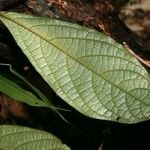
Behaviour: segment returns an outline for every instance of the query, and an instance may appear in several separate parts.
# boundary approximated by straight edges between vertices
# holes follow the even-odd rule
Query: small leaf
[[[97,31],[77,25],[52,19],[36,17],[15,13],[7,13],[1,12],[0,18],[10,31],[26,56],[48,84],[54,89],[57,94],[69,104],[82,113],[93,118],[117,121],[124,123],[135,123],[141,121],[148,120],[150,117],[150,77],[148,73],[137,60],[133,57],[119,44],[109,37]]]
[[[22,102],[26,103],[32,106],[37,106],[50,107],[50,104],[46,104],[48,103],[42,101],[39,99],[34,95],[30,92],[25,90],[18,85],[6,78],[0,74],[0,92],[2,92],[7,95],[10,96],[10,97]]]
[[[10,72],[20,79],[21,80],[35,92],[39,97],[40,98],[38,98],[30,92],[27,91],[22,88],[14,82],[15,79],[11,79],[12,81],[11,81],[4,76],[6,75],[0,75],[0,81],[1,85],[0,87],[0,91],[9,96],[19,101],[21,101],[28,104],[28,105],[35,106],[40,107],[38,106],[48,107],[50,108],[58,114],[61,118],[67,122],[64,117],[60,114],[58,110],[68,111],[70,111],[65,109],[59,108],[54,106],[50,101],[39,89],[34,86],[29,82],[20,74],[15,70],[12,68],[11,64],[0,63],[0,66],[6,66],[10,68]],[[30,99],[28,97],[29,95]],[[14,90],[13,92],[11,91]],[[22,98],[19,98],[20,97]]]
[[[64,144],[62,144],[60,140],[53,135],[49,133],[42,131],[29,128],[25,127],[14,126],[8,125],[2,125],[4,126],[0,126],[0,149],[7,150],[52,150],[56,149],[63,150],[68,150],[71,149]]]

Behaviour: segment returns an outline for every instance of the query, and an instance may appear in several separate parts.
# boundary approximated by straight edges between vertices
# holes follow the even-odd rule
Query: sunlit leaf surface
[[[69,23],[47,18],[29,16],[16,13],[5,13],[1,12],[0,18],[10,31],[26,56],[48,84],[54,89],[57,94],[69,104],[82,113],[93,118],[117,121],[124,123],[135,123],[141,121],[148,120],[150,117],[150,76],[138,61],[125,50],[122,45],[119,44],[109,37],[95,30]]]

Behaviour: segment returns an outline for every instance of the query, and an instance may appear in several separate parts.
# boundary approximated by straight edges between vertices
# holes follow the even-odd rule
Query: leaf
[[[70,111],[65,109],[56,107],[52,104],[46,96],[35,87],[31,84],[22,76],[19,73],[12,69],[10,64],[1,64],[0,62],[0,66],[1,65],[9,66],[10,67],[10,71],[19,78],[23,80],[28,86],[34,90],[36,94],[40,97],[40,99],[36,97],[33,93],[30,92],[25,90],[18,85],[14,82],[13,82],[5,77],[5,76],[0,74],[0,92],[1,92],[16,100],[20,101],[32,106],[39,107],[47,107],[51,109],[61,117],[66,123],[70,124],[63,116],[58,110],[66,111]]]
[[[47,103],[42,101],[42,100],[39,99],[34,95],[30,92],[25,90],[18,85],[6,78],[2,75],[0,73],[0,91],[9,96],[12,98],[13,98],[19,101],[24,102],[32,106],[36,106],[51,107],[50,104]]]
[[[52,107],[53,105],[45,95],[43,95],[43,93],[29,82],[20,74],[15,70],[13,69],[11,64],[1,63],[0,62],[0,66],[4,66],[9,67],[10,71],[10,72],[23,81],[25,82],[23,83],[25,83],[38,95],[41,99],[41,100],[45,101],[45,102],[50,104]],[[15,80],[14,78],[13,80]]]
[[[16,78],[10,80],[10,79],[7,79],[6,75],[0,75],[0,83],[1,83],[0,87],[0,91],[9,96],[17,100],[28,104],[28,105],[40,107],[42,106],[44,107],[48,107],[50,108],[58,114],[64,121],[68,122],[60,113],[58,110],[69,111],[69,110],[64,109],[56,107],[50,101],[39,89],[34,86],[29,82],[20,74],[15,70],[12,68],[11,64],[0,63],[0,66],[6,66],[10,68],[10,72],[20,79],[21,80],[35,92],[39,97],[38,99],[34,94],[30,93],[32,92],[27,91],[22,88],[17,84],[14,81]]]
[[[71,149],[64,144],[62,144],[60,140],[53,135],[49,133],[42,131],[29,128],[25,127],[14,126],[10,125],[4,125],[0,126],[0,149],[9,150],[52,150],[56,149],[63,150],[68,150]]]
[[[15,13],[7,13],[1,12],[0,18],[10,31],[26,56],[48,84],[53,88],[58,95],[73,107],[82,113],[90,117],[100,119],[116,121],[124,123],[135,123],[141,121],[148,120],[150,117],[150,77],[148,73],[137,60],[133,57],[119,44],[109,37],[92,29],[69,23],[52,19],[40,17],[36,17]]]

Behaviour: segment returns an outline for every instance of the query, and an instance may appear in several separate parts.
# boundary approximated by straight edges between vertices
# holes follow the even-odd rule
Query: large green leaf
[[[42,131],[29,128],[25,127],[14,126],[8,125],[2,125],[4,126],[0,126],[0,149],[7,150],[58,150],[56,149],[63,150],[69,150],[69,147],[61,143],[61,141],[53,135],[49,133]]]
[[[54,89],[57,94],[69,104],[82,113],[90,117],[101,119],[123,122],[124,123],[135,123],[141,121],[150,119],[150,76],[140,63],[125,50],[122,45],[119,44],[109,37],[97,31],[77,25],[52,19],[35,17],[16,13],[8,13],[0,12],[0,18],[10,31],[21,48],[24,53],[36,69],[50,86]]]

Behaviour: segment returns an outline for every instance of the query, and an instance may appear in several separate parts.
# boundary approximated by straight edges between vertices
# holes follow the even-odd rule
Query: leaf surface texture
[[[57,150],[69,150],[71,149],[64,144],[57,138],[53,135],[49,133],[42,131],[29,128],[25,127],[14,126],[8,125],[2,125],[4,126],[0,126],[0,149],[9,150]]]
[[[15,13],[5,13],[1,12],[0,18],[10,31],[26,56],[48,84],[54,89],[57,94],[69,104],[80,112],[90,117],[100,119],[116,121],[124,123],[135,123],[141,121],[148,120],[150,117],[150,77],[148,73],[136,59],[132,56],[119,44],[109,37],[92,29],[69,23],[52,19],[40,17],[36,17]]]

